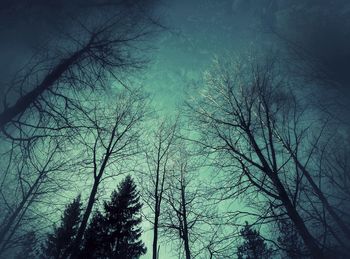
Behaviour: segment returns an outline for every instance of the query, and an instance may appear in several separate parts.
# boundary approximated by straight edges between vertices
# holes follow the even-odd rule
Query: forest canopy
[[[302,2],[269,0],[247,1],[87,0],[53,1],[1,0],[0,5],[0,91],[0,258],[52,259],[103,258],[131,259],[136,258],[206,258],[211,259],[240,258],[244,259],[287,258],[350,258],[350,242],[350,124],[349,51],[350,4],[346,1],[307,0]]]

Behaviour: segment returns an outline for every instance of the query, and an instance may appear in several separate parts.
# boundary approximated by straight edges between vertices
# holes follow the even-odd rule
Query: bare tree
[[[275,74],[274,62],[268,60],[261,64],[257,59],[246,63],[237,62],[222,64],[218,63],[216,69],[206,75],[207,88],[202,91],[202,98],[189,105],[193,112],[201,137],[197,141],[211,152],[220,154],[221,159],[227,159],[233,163],[232,168],[236,167],[243,174],[236,179],[247,179],[246,184],[260,192],[272,205],[282,207],[295,226],[313,258],[324,258],[324,253],[302,216],[297,204],[295,204],[290,191],[299,186],[291,186],[291,179],[295,179],[296,174],[292,156],[283,146],[281,142],[275,135],[275,125],[286,120],[283,113],[288,107],[289,94],[282,91],[284,84],[283,80]]]
[[[3,106],[0,110],[1,148],[10,147],[2,153],[3,160],[1,164],[1,206],[5,211],[1,229],[0,251],[4,251],[19,233],[24,222],[31,224],[35,220],[29,220],[39,202],[46,195],[71,184],[76,179],[68,178],[69,173],[77,169],[73,165],[81,160],[77,155],[82,143],[78,143],[78,137],[91,136],[93,130],[105,135],[107,130],[98,127],[88,115],[92,110],[87,100],[100,98],[100,105],[95,111],[103,109],[106,91],[115,91],[106,87],[111,80],[128,88],[124,80],[124,76],[143,67],[147,61],[145,57],[146,46],[142,43],[150,35],[157,24],[149,14],[151,1],[127,3],[130,1],[98,1],[67,1],[69,9],[74,15],[56,22],[63,23],[56,27],[52,26],[52,30],[59,28],[63,30],[51,33],[48,43],[39,42],[40,46],[28,63],[13,76],[13,80],[7,85],[0,88],[4,90],[2,101]],[[6,19],[7,11],[14,8],[20,11],[27,4],[24,0],[14,3],[9,3],[0,7],[2,18]],[[41,1],[34,1],[29,8],[63,8]],[[135,107],[135,103],[125,104],[125,101],[134,99],[124,94],[125,100],[120,95],[118,107],[122,105]],[[67,174],[65,183],[58,181],[58,172]],[[122,107],[126,117],[130,120],[128,112]],[[98,117],[99,122],[107,120]],[[57,150],[52,148],[56,142]],[[124,121],[117,125],[123,125]],[[48,159],[47,164],[43,160]],[[97,140],[101,137],[96,135]]]
[[[81,164],[84,170],[92,181],[92,186],[89,195],[86,208],[84,210],[81,223],[79,227],[74,241],[71,247],[63,256],[63,258],[71,257],[75,258],[79,252],[80,247],[87,225],[90,216],[94,206],[101,182],[106,179],[110,179],[124,172],[122,168],[126,167],[126,163],[135,155],[140,152],[139,142],[138,141],[141,134],[140,128],[138,127],[143,120],[145,113],[145,100],[143,95],[138,91],[133,91],[125,90],[112,97],[109,103],[114,106],[107,109],[102,107],[102,109],[97,106],[91,109],[90,113],[86,114],[88,121],[93,127],[88,127],[87,131],[82,132],[77,136],[83,147]]]
[[[145,151],[146,165],[147,171],[143,173],[141,179],[144,193],[143,198],[151,211],[151,215],[146,217],[151,223],[153,227],[153,234],[152,257],[153,259],[157,259],[159,257],[158,252],[159,252],[158,237],[161,213],[162,212],[161,208],[168,182],[166,178],[170,176],[171,170],[171,158],[174,153],[174,148],[176,140],[177,123],[172,124],[164,120],[159,125],[151,134],[149,141],[150,142]]]
[[[55,106],[58,102],[67,109],[74,107],[70,99],[71,93],[82,89],[94,91],[98,89],[112,78],[122,83],[123,73],[143,67],[146,62],[144,54],[146,47],[142,42],[153,32],[157,23],[149,14],[148,10],[145,6],[149,5],[148,1],[142,4],[137,1],[133,4],[128,4],[124,1],[106,2],[106,6],[98,5],[97,1],[88,1],[85,7],[78,6],[89,13],[82,22],[78,13],[76,19],[68,19],[72,24],[65,26],[66,31],[57,33],[59,35],[56,39],[59,44],[45,48],[32,58],[24,68],[14,75],[14,79],[4,91],[2,111],[0,113],[0,129],[9,136],[22,121],[25,127],[36,127],[26,121],[28,117],[38,114],[55,115]],[[57,127],[64,127],[66,122],[64,116]],[[55,103],[51,103],[51,96],[55,97]]]
[[[212,212],[213,207],[207,206],[206,201],[207,197],[199,187],[200,180],[196,174],[198,172],[200,164],[190,152],[183,141],[177,144],[177,151],[172,158],[172,165],[171,174],[167,179],[169,186],[165,192],[163,213],[166,217],[161,226],[164,232],[172,241],[176,240],[182,248],[177,250],[180,257],[184,255],[186,259],[192,258],[207,252],[204,243],[204,237],[209,234],[205,229],[211,220]]]
[[[60,175],[67,170],[69,170],[71,163],[70,159],[64,156],[64,152],[65,146],[64,141],[56,139],[37,141],[34,145],[29,146],[24,143],[17,147],[11,146],[8,154],[10,158],[6,161],[7,165],[3,169],[3,174],[1,178],[1,206],[3,213],[1,217],[0,240],[0,255],[17,244],[16,240],[20,237],[19,233],[27,228],[28,219],[35,221],[36,217],[32,213],[31,208],[36,206],[46,197],[58,190],[63,182],[60,179]]]
[[[104,73],[108,78],[107,74],[116,76],[114,69],[129,68],[133,66],[137,67],[141,65],[141,61],[136,61],[126,57],[128,55],[128,51],[124,49],[126,45],[138,40],[143,36],[145,32],[130,33],[127,35],[119,35],[114,38],[107,36],[113,34],[113,27],[117,21],[113,21],[112,23],[106,24],[103,28],[99,28],[97,31],[91,32],[87,42],[79,42],[77,49],[70,53],[53,67],[48,68],[48,74],[31,90],[19,97],[17,101],[11,106],[5,108],[0,115],[0,124],[2,129],[8,123],[16,118],[30,108],[35,109],[38,101],[40,101],[39,97],[46,93],[50,93],[59,96],[60,83],[66,84],[67,82],[72,87],[81,87],[88,86],[90,81],[96,81],[100,80]],[[95,88],[98,84],[94,84]],[[92,77],[93,73],[95,77]]]
[[[274,134],[276,138],[283,146],[290,155],[296,167],[306,179],[315,195],[316,195],[326,210],[340,229],[349,240],[350,236],[350,227],[338,214],[327,198],[320,186],[315,182],[320,179],[317,175],[315,180],[312,171],[315,171],[321,173],[327,169],[322,168],[322,164],[325,164],[325,160],[329,161],[328,157],[329,153],[325,156],[318,156],[317,152],[326,152],[324,146],[320,143],[323,138],[324,140],[326,134],[323,134],[323,129],[328,125],[323,125],[322,130],[318,133],[314,139],[306,139],[305,135],[311,135],[304,132],[309,128],[303,125],[305,122],[295,119],[288,125],[293,127],[288,129],[291,132],[287,132],[279,127],[275,126],[273,128]],[[333,171],[329,166],[327,170]],[[310,148],[305,147],[305,142]],[[297,114],[293,114],[294,116],[301,116]],[[297,110],[292,112],[297,113]],[[347,155],[344,152],[343,155]]]

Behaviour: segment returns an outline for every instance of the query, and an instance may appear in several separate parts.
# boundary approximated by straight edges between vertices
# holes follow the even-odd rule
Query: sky
[[[155,50],[152,50],[150,68],[145,71],[146,76],[145,84],[154,97],[158,107],[167,111],[173,110],[176,106],[181,104],[185,97],[189,86],[201,79],[203,73],[210,65],[214,58],[229,53],[238,52],[246,43],[250,44],[255,37],[254,32],[248,25],[235,17],[235,13],[230,1],[163,1],[157,9],[169,30],[164,32],[156,39],[154,44]]]
[[[163,1],[158,7],[158,11],[164,19],[164,24],[170,28],[155,40],[150,67],[145,72],[144,84],[154,98],[156,108],[165,114],[177,113],[177,109],[190,94],[191,84],[199,84],[205,70],[209,68],[214,59],[247,52],[253,50],[260,53],[277,48],[289,59],[293,54],[288,44],[278,37],[286,37],[300,45],[313,55],[314,59],[322,61],[330,75],[330,80],[335,84],[305,83],[300,90],[312,96],[318,95],[323,103],[336,101],[343,105],[342,109],[333,111],[336,115],[349,122],[350,94],[350,47],[349,29],[350,6],[343,1],[315,1],[309,0],[302,3],[298,1],[248,0],[222,0],[216,1],[204,0]],[[160,254],[161,258],[177,258],[171,256],[171,251],[166,249],[163,244]],[[281,35],[277,36],[270,31],[273,27]],[[303,59],[299,57],[298,62],[303,63]],[[339,15],[339,7],[344,8]],[[151,241],[151,235],[147,235],[147,239]],[[151,258],[149,253],[143,258]],[[338,50],[333,46],[339,46]],[[333,34],[330,39],[329,33]]]
[[[151,63],[140,78],[160,107],[170,111],[182,100],[191,80],[199,80],[204,70],[208,68],[215,57],[220,57],[251,50],[262,52],[269,48],[278,48],[287,51],[291,49],[281,38],[296,44],[311,56],[317,69],[324,69],[335,84],[327,84],[326,88],[319,87],[317,91],[329,96],[329,90],[340,92],[337,96],[350,97],[350,76],[348,72],[350,56],[349,46],[350,42],[350,3],[345,0],[308,0],[304,1],[282,0],[182,0],[175,1],[165,0],[147,0],[155,10],[162,23],[168,28],[153,39],[151,45],[152,49],[147,53]],[[61,41],[62,35],[56,32],[66,30],[74,33],[69,25],[70,20],[65,18],[75,16],[83,19],[94,14],[76,10],[81,0],[45,1],[46,5],[38,9],[34,3],[40,3],[40,0],[20,0],[14,1],[0,0],[0,30],[2,37],[7,40],[0,41],[0,82],[2,88],[13,79],[13,74],[38,52],[57,43],[57,34]],[[8,11],[5,7],[10,4],[14,6]],[[279,38],[270,31],[278,32]],[[341,100],[343,105],[347,105],[346,100]]]
[[[159,5],[157,10],[162,18],[164,23],[168,30],[160,34],[154,41],[154,49],[151,53],[149,68],[145,70],[141,81],[153,99],[156,110],[165,116],[176,114],[183,103],[191,94],[191,85],[200,83],[203,73],[209,68],[214,59],[224,56],[237,54],[246,51],[264,36],[254,27],[259,20],[254,17],[245,15],[251,13],[248,6],[241,6],[233,1],[197,1],[181,1],[164,1]],[[177,258],[176,247],[172,250],[171,244],[161,241],[160,258]],[[151,258],[152,236],[151,231],[147,231],[145,235],[145,241],[150,252],[141,258]],[[146,223],[144,229],[151,230],[151,225]],[[259,47],[263,49],[264,45]],[[244,10],[236,10],[242,8]]]
[[[144,85],[153,100],[154,107],[164,116],[173,115],[191,93],[191,84],[199,84],[204,72],[216,57],[220,58],[251,51],[264,52],[271,48],[277,48],[286,61],[294,58],[304,66],[305,56],[299,57],[294,56],[289,42],[297,43],[311,57],[314,69],[328,72],[327,84],[320,80],[319,83],[306,83],[302,86],[325,102],[339,102],[342,108],[333,111],[344,121],[350,122],[350,6],[347,0],[307,0],[303,1],[281,0],[162,0],[156,3],[156,12],[167,29],[151,40],[151,48],[148,55],[150,62],[146,68],[136,76],[135,80]],[[0,42],[0,78],[1,88],[11,80],[10,75],[34,53],[40,48],[39,42],[45,42],[56,37],[52,33],[52,28],[65,28],[64,22],[58,26],[56,22],[62,18],[71,6],[68,1],[62,1],[63,5],[48,8],[44,11],[28,8],[21,11],[7,13],[0,18],[0,33],[8,40]],[[172,258],[169,247],[161,249],[160,258]],[[151,234],[146,232],[147,246],[151,251]],[[151,258],[151,252],[142,258]],[[2,5],[7,1],[0,1],[0,12]],[[308,69],[307,74],[313,74]],[[278,32],[277,36],[271,31]],[[305,76],[298,72],[301,77]]]
[[[182,97],[188,86],[189,80],[197,80],[201,78],[203,72],[208,68],[215,57],[221,57],[252,50],[262,52],[269,48],[283,47],[286,52],[289,47],[270,31],[276,30],[280,35],[300,45],[313,55],[313,58],[324,62],[332,80],[337,81],[336,91],[340,91],[349,97],[349,86],[350,79],[348,75],[349,59],[350,52],[347,46],[350,41],[348,30],[350,25],[348,15],[350,11],[349,4],[343,1],[323,1],[314,1],[310,0],[299,3],[287,0],[281,1],[266,0],[254,1],[227,0],[215,1],[196,0],[188,1],[163,1],[158,6],[158,11],[163,19],[164,24],[169,27],[169,30],[161,34],[154,43],[155,50],[151,52],[151,68],[146,70],[146,84],[155,96],[157,101],[172,104],[176,103],[174,96]],[[337,11],[341,6],[345,6],[340,16]],[[331,37],[326,35],[332,33]]]

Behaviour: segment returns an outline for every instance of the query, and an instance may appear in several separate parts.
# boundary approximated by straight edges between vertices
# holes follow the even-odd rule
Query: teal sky
[[[244,17],[235,11],[231,1],[167,1],[160,5],[158,12],[165,24],[170,29],[160,34],[154,42],[154,50],[151,51],[151,62],[148,69],[144,71],[144,83],[154,100],[156,107],[166,113],[174,111],[177,105],[181,105],[185,97],[189,85],[197,81],[202,77],[202,73],[209,67],[213,59],[217,56],[219,57],[238,52],[242,49],[254,44],[255,40],[259,36],[253,27],[255,20],[254,18]]]
[[[188,90],[191,84],[199,82],[205,70],[209,68],[214,58],[221,57],[240,52],[249,48],[260,36],[254,28],[255,17],[245,17],[245,14],[236,12],[233,5],[233,1],[183,1],[166,1],[159,7],[158,11],[164,22],[169,29],[158,36],[154,43],[149,66],[143,73],[141,82],[143,83],[153,99],[154,105],[161,115],[166,116],[175,114],[186,98],[186,93],[191,94]],[[177,258],[175,245],[172,249],[171,244],[166,244],[161,240],[160,258],[166,259]],[[147,259],[151,258],[152,240],[152,226],[148,223],[144,223],[145,234],[144,239],[148,248],[148,253],[141,258]]]
[[[270,46],[278,44],[276,40],[264,32],[264,22],[270,22],[292,39],[296,39],[304,48],[310,48],[315,56],[329,65],[329,72],[337,84],[305,89],[309,85],[301,89],[306,100],[309,96],[321,95],[321,99],[333,102],[331,91],[335,90],[339,92],[337,100],[346,107],[350,108],[350,75],[349,70],[350,50],[349,46],[350,40],[350,21],[345,29],[346,36],[340,31],[344,28],[334,23],[334,27],[328,26],[329,22],[328,18],[334,13],[338,13],[340,4],[347,3],[339,14],[339,24],[345,24],[341,18],[350,15],[350,5],[348,0],[307,0],[303,1],[281,0],[160,0],[155,12],[160,18],[161,22],[167,29],[159,33],[150,42],[151,48],[145,52],[150,61],[147,67],[131,79],[143,85],[153,100],[153,106],[160,116],[166,118],[175,115],[179,110],[188,96],[196,93],[190,89],[192,85],[200,82],[204,72],[210,68],[212,62],[216,57],[223,58],[237,54],[244,54],[248,51],[265,52]],[[40,27],[28,24],[25,18],[23,24],[18,26],[23,30],[13,29],[17,27],[0,26],[0,29],[9,30],[17,45],[12,46],[12,41],[0,42],[0,54],[3,58],[0,62],[0,78],[6,81],[8,77],[2,75],[4,68],[14,69],[28,57],[28,53],[32,54],[32,45],[37,46],[28,41],[28,37],[35,42],[49,37],[50,32],[40,31]],[[176,248],[170,243],[165,244],[160,235],[160,259],[167,259],[178,258]],[[144,222],[145,233],[143,239],[146,243],[149,252],[142,259],[149,259],[152,255],[152,227],[149,223]],[[107,184],[108,188],[101,188],[101,196],[109,197],[109,192],[115,187],[114,182],[112,187]],[[209,170],[205,171],[203,178],[209,180],[213,173]],[[350,121],[350,114],[347,109],[342,116]],[[244,205],[233,202],[232,207],[237,206],[241,209]],[[17,19],[22,21],[22,15],[18,14]],[[34,28],[36,30],[27,30],[30,26]],[[39,20],[37,24],[46,25]],[[314,12],[314,17],[308,13]],[[82,184],[87,185],[85,180]],[[309,95],[304,94],[309,91]]]

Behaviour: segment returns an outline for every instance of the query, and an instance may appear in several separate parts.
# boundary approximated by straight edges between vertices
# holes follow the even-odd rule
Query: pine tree
[[[92,218],[88,227],[85,233],[83,243],[83,248],[80,255],[81,258],[89,259],[98,258],[102,258],[109,252],[109,247],[107,242],[107,236],[108,232],[107,229],[108,225],[105,220],[104,216],[98,211],[97,211]]]
[[[42,251],[41,258],[56,258],[54,259],[62,258],[63,253],[69,248],[75,236],[80,222],[81,216],[81,207],[80,196],[78,196],[73,202],[67,205],[63,215],[61,218],[61,223],[59,227],[54,227],[54,230],[52,234],[48,234],[47,239],[43,247],[42,246]]]
[[[240,232],[241,235],[244,240],[243,244],[240,245],[237,249],[237,255],[239,259],[266,259],[271,258],[272,254],[272,249],[268,247],[264,240],[261,236],[259,232],[259,231],[253,229],[251,225],[249,225],[247,221],[246,224],[242,230]]]
[[[83,254],[84,258],[88,258],[89,255],[94,255],[94,258],[108,258],[129,259],[138,258],[147,252],[144,244],[140,239],[142,231],[140,226],[141,220],[140,214],[142,206],[136,187],[131,177],[127,176],[120,184],[118,190],[113,192],[110,201],[104,203],[104,215],[97,213],[92,220],[85,236]]]

